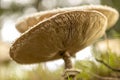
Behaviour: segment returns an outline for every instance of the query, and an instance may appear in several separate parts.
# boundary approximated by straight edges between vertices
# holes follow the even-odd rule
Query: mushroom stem
[[[68,52],[64,52],[62,56],[65,63],[65,69],[69,69],[73,68],[71,58],[70,54]]]
[[[76,80],[76,75],[80,73],[80,71],[78,70],[73,69],[73,67],[71,59],[70,60],[71,57],[69,53],[70,52],[62,52],[61,55],[62,53],[62,57],[65,63],[65,71],[63,75],[64,79],[65,80],[70,80],[68,79],[72,80]]]

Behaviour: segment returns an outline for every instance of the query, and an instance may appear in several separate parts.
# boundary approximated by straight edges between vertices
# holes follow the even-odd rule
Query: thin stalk
[[[76,73],[77,75],[76,70],[72,70],[73,67],[70,54],[67,52],[62,52],[62,54],[61,54],[65,64],[65,68],[64,79],[67,80],[76,80]]]

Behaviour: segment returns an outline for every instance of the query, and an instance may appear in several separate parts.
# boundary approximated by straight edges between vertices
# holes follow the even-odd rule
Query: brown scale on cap
[[[61,57],[61,51],[66,52],[68,52],[70,55],[71,56],[75,54],[75,53],[91,44],[97,39],[103,35],[106,29],[107,23],[107,19],[104,15],[99,12],[95,11],[85,11],[81,10],[83,11],[69,11],[57,14],[42,21],[38,23],[38,24],[31,28],[21,35],[21,37],[16,40],[11,47],[10,52],[10,56],[17,62],[23,64],[29,64],[42,62],[58,59],[62,58]]]
[[[108,20],[108,24],[107,28],[109,28],[113,26],[117,21],[119,17],[119,14],[117,10],[108,6],[96,5],[85,5],[87,6],[72,7],[68,8],[56,9],[48,11],[40,12],[36,13],[25,18],[22,19],[24,20],[19,20],[16,25],[16,29],[17,28],[19,32],[23,33],[24,32],[31,27],[32,27],[41,21],[46,19],[54,15],[64,12],[68,11],[83,10],[93,10],[98,11],[105,15],[106,16]]]

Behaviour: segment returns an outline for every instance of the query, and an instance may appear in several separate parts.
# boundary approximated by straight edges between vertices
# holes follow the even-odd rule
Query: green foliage
[[[116,80],[120,78],[116,78],[120,76],[120,72],[117,72],[112,70],[101,63],[99,63],[95,61],[85,60],[81,60],[83,61],[76,61],[76,65],[75,63],[76,68],[78,68],[82,70],[82,72],[76,77],[81,78],[84,80],[109,80],[108,78],[110,78],[110,80],[114,80]],[[103,62],[105,62],[113,68],[118,69],[119,69],[120,65],[119,62],[120,64],[120,57],[119,57],[114,54],[110,54],[109,57],[109,63],[107,59],[107,58],[102,59],[105,61]],[[108,57],[105,55],[104,55],[104,56]]]

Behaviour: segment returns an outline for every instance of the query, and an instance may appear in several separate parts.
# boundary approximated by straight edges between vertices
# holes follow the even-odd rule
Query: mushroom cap
[[[107,29],[113,26],[117,21],[119,17],[119,14],[117,10],[111,7],[100,5],[87,5],[83,6],[75,7],[64,8],[60,8],[48,11],[46,11],[35,13],[31,15],[24,17],[18,21],[17,20],[16,26],[17,30],[22,33],[24,32],[35,25],[41,21],[46,19],[52,16],[60,13],[69,11],[82,10],[93,10],[98,11],[105,15],[106,16],[108,20],[108,24]]]
[[[44,62],[61,58],[61,51],[65,51],[69,52],[71,56],[73,55],[80,50],[93,43],[97,39],[103,35],[106,29],[107,23],[107,19],[104,15],[99,12],[95,11],[85,11],[81,10],[83,11],[71,11],[65,12],[58,14],[55,15],[40,22],[33,27],[32,27],[21,35],[13,44],[10,49],[10,56],[17,62],[23,64],[30,64],[35,63]]]
[[[23,33],[24,32],[35,25],[41,21],[50,17],[58,13],[54,12],[52,12],[50,13],[45,11],[43,12],[37,13],[27,16],[23,17],[17,21],[16,25],[16,29],[20,32]]]
[[[106,16],[108,20],[108,23],[107,28],[109,28],[115,25],[116,21],[117,22],[119,18],[119,12],[114,8],[108,6],[96,5],[92,5],[88,6],[82,6],[81,8],[85,9],[86,10],[95,10],[100,12]]]

